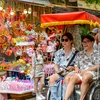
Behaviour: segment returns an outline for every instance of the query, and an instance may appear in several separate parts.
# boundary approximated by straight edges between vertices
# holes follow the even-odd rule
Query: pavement
[[[42,93],[45,97],[47,96],[48,87],[45,87]],[[76,89],[76,96],[77,100],[79,100],[80,92],[79,88],[77,91]],[[32,98],[28,99],[25,100],[36,100],[36,97],[35,94]],[[48,99],[44,99],[46,100]]]
[[[42,93],[44,97],[45,96],[46,97],[48,89],[48,87],[45,87]],[[36,96],[34,94],[33,97],[28,99],[25,100],[36,100]],[[45,100],[46,100],[46,99],[45,98]]]

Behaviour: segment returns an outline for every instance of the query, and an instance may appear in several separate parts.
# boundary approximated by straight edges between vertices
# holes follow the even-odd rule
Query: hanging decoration
[[[31,14],[32,12],[31,6],[28,10],[28,14]]]
[[[5,14],[5,18],[10,19],[10,14],[12,10],[13,9],[9,6],[8,6],[6,11]]]
[[[5,1],[3,0],[0,1],[0,6],[3,7],[5,3]]]
[[[1,10],[0,13],[0,25],[4,25],[4,14]]]
[[[24,14],[27,14],[27,10],[25,8],[24,10]]]
[[[11,56],[12,54],[12,49],[10,47],[8,50],[7,48],[6,54],[7,56]]]
[[[26,19],[27,15],[25,13],[21,13],[19,17],[21,22],[22,20],[24,22]]]
[[[6,42],[7,42],[7,37],[3,35],[1,36],[0,37],[0,44],[2,44]]]

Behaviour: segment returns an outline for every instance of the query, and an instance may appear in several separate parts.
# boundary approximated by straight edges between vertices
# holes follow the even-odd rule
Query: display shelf
[[[8,69],[5,71],[10,71],[17,72],[24,73],[25,68],[26,69],[24,65],[24,69],[20,69],[20,67],[23,67],[21,66],[20,65],[18,69],[18,66],[16,66],[16,67]]]
[[[16,46],[25,46],[32,45],[36,42],[33,41],[31,42],[20,42],[16,43]]]
[[[23,94],[31,92],[34,92],[34,89],[29,89],[31,90],[26,90],[18,92],[19,91],[15,92],[17,91],[10,91],[4,90],[0,90],[0,93],[4,93],[15,94]]]

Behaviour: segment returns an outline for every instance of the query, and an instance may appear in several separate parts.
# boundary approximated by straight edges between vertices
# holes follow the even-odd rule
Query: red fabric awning
[[[54,26],[61,25],[76,24],[90,24],[92,26],[96,27],[100,27],[100,19],[94,15],[91,14],[84,11],[80,11],[82,12],[72,12],[64,13],[50,14],[42,14],[41,17],[41,27],[45,27]]]

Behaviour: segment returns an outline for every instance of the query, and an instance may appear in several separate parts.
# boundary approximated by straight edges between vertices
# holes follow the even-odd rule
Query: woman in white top
[[[46,98],[41,94],[41,93],[43,89],[44,83],[44,70],[43,61],[43,57],[41,49],[41,47],[42,46],[39,45],[35,46],[35,48],[36,49],[34,53],[33,52],[32,61],[33,72],[34,86],[34,90],[36,94],[36,100],[41,100]],[[38,83],[40,80],[40,85],[38,88]]]

